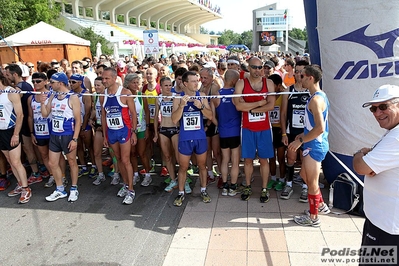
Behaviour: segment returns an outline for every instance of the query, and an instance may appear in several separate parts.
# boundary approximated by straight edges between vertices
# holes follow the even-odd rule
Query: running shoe
[[[134,175],[133,180],[133,185],[136,185],[139,181],[140,183],[140,176],[138,175]]]
[[[98,175],[98,171],[97,168],[91,167],[91,168],[89,172],[89,176],[90,178],[94,178]]]
[[[275,188],[274,186],[275,191],[279,191],[283,190],[283,189],[285,185],[285,183],[281,181],[278,181],[275,186]]]
[[[30,199],[32,195],[31,189],[28,186],[27,188],[23,188],[18,203],[23,204],[29,202]]]
[[[0,191],[3,191],[7,189],[10,185],[10,181],[6,178],[0,178]]]
[[[173,205],[179,207],[181,206],[184,200],[185,199],[184,194],[179,194],[175,199]]]
[[[53,186],[55,183],[54,177],[52,176],[50,176],[48,182],[45,183],[44,187],[48,188]]]
[[[211,201],[211,199],[209,195],[206,190],[204,191],[202,191],[201,194],[202,201],[205,203],[210,203]]]
[[[57,200],[63,198],[67,197],[67,193],[66,191],[62,191],[62,192],[56,189],[53,193],[45,198],[47,201],[52,202]]]
[[[127,194],[129,190],[128,189],[126,186],[127,185],[123,185],[120,189],[117,194],[118,197],[125,197]]]
[[[226,182],[224,185],[222,182],[222,196],[226,196],[228,195],[229,187],[228,183]],[[220,177],[219,179],[221,179]]]
[[[169,175],[168,169],[164,166],[163,165],[160,176],[163,177],[165,177]]]
[[[266,188],[263,188],[261,192],[260,201],[261,203],[265,203],[269,201],[269,193]]]
[[[128,191],[122,203],[126,205],[128,205],[132,204],[135,198],[135,192],[133,191]]]
[[[323,205],[318,208],[318,214],[326,215],[330,213],[331,212],[327,204],[325,202]],[[310,216],[310,210],[306,210],[305,209],[304,214]]]
[[[171,180],[170,176],[168,177],[164,180],[164,183],[168,184],[172,181]]]
[[[15,188],[13,189],[15,190],[10,191],[8,194],[9,197],[11,197],[19,195],[22,193],[22,186],[21,186],[17,183]]]
[[[120,178],[119,173],[114,173],[113,177],[112,175],[112,180],[110,184],[113,185],[118,185],[120,181]]]
[[[151,184],[152,180],[151,176],[147,175],[147,177],[146,175],[141,183],[141,186],[146,187],[147,187]]]
[[[270,180],[267,185],[267,189],[269,189],[269,190],[274,188],[276,186],[277,182],[276,180]]]
[[[28,180],[28,185],[31,185],[37,183],[44,181],[43,180],[39,173],[35,174],[36,173],[32,173],[28,179],[27,182]]]
[[[307,203],[308,201],[308,189],[306,188],[302,188],[301,194],[299,200],[300,202]]]
[[[69,197],[68,198],[68,202],[74,202],[78,200],[79,193],[77,189],[73,189],[71,188]]]
[[[178,185],[177,180],[172,180],[169,184],[164,190],[167,192],[172,192],[173,190],[174,189],[178,187]]]
[[[188,182],[186,180],[185,185],[185,193],[187,194],[191,194],[192,192],[192,190]]]
[[[290,199],[290,198],[293,193],[293,188],[290,186],[286,185],[283,190],[280,196],[280,198],[287,200]]]
[[[82,168],[78,173],[78,177],[83,177],[81,176],[88,175],[89,174],[89,170],[87,168],[85,169]]]
[[[252,193],[252,188],[250,186],[246,186],[243,190],[243,192],[241,196],[241,199],[245,201],[248,201]]]
[[[97,175],[96,179],[94,180],[92,184],[97,186],[99,185],[106,180],[105,176],[103,174],[101,175]]]
[[[319,218],[313,219],[309,218],[311,217],[307,215],[302,215],[300,216],[294,216],[294,220],[298,225],[305,226],[319,227],[320,226],[320,222]]]

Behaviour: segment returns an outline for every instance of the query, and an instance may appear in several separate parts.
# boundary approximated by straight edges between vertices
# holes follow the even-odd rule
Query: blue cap
[[[78,74],[73,74],[72,76],[71,74],[70,80],[82,81],[83,83],[84,77],[85,76]]]
[[[64,83],[67,87],[69,82],[67,75],[65,73],[61,72],[59,73],[55,73],[51,76],[51,80],[52,80]]]

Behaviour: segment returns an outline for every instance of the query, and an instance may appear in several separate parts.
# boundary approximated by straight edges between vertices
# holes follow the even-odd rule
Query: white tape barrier
[[[30,91],[10,90],[0,90],[0,93],[6,93],[29,94],[33,94],[37,95],[44,94],[67,95],[91,96],[96,96],[96,97],[100,96],[115,97],[130,97],[153,98],[183,98],[180,95],[176,96],[169,96],[161,95],[163,96],[143,95],[132,95],[134,94],[126,95],[121,94],[119,95],[112,94],[82,93],[66,92],[68,93],[51,91],[45,92]],[[303,92],[281,92],[261,93],[243,94],[221,95],[193,96],[189,98],[196,98],[194,99],[203,98],[208,98],[212,99],[219,98],[233,98],[237,97],[260,96],[276,96],[286,94],[309,94],[308,90]]]

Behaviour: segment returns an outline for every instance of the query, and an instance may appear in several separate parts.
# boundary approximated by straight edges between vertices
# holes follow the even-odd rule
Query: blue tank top
[[[66,97],[61,100],[57,99],[57,95],[53,98],[52,102],[51,113],[51,121],[52,119],[51,128],[51,134],[59,136],[65,136],[74,134],[74,129],[75,119],[73,114],[73,110],[71,108],[69,104],[69,99],[71,95],[67,94]]]
[[[216,112],[218,116],[218,126],[220,137],[224,138],[240,136],[241,128],[241,112],[237,111],[237,110],[230,97],[224,97],[220,99],[220,105],[216,108]],[[219,89],[219,93],[221,96],[234,94],[235,88],[231,88],[229,89]]]
[[[312,95],[308,100],[305,110],[305,121],[304,134],[306,135],[311,130],[312,130],[315,125],[314,118],[313,114],[310,111],[308,106],[313,97],[316,95],[322,96],[326,104],[326,108],[323,112],[323,119],[325,123],[325,131],[316,138],[309,142],[304,143],[303,146],[304,150],[306,149],[319,150],[325,152],[329,151],[328,132],[329,134],[328,117],[329,103],[328,99],[326,95],[323,91],[318,91]]]
[[[122,103],[119,96],[123,88],[121,85],[115,93],[116,97],[105,96],[103,104],[106,116],[105,118],[106,120],[108,130],[119,130],[126,127],[130,129],[131,127],[131,120],[129,109],[127,105]],[[108,95],[108,89],[106,89],[105,94]]]
[[[206,135],[202,121],[203,121],[203,115],[200,109],[195,106],[193,102],[187,102],[186,106],[183,108],[183,112],[180,121],[180,126],[179,141],[206,139]],[[197,90],[196,96],[200,96],[200,94]],[[180,95],[183,96],[185,95],[183,91]]]

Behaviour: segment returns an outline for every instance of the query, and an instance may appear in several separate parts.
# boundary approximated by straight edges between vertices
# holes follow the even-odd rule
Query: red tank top
[[[248,112],[242,112],[242,128],[248,129],[252,131],[261,131],[270,129],[269,112],[260,113],[256,113],[252,114]],[[262,78],[262,83],[263,83],[261,91],[256,91],[251,87],[250,83],[247,78],[244,81],[244,88],[242,94],[266,93],[268,92],[267,83],[265,78]],[[243,98],[245,102],[256,102],[264,99],[264,96],[244,96]]]

